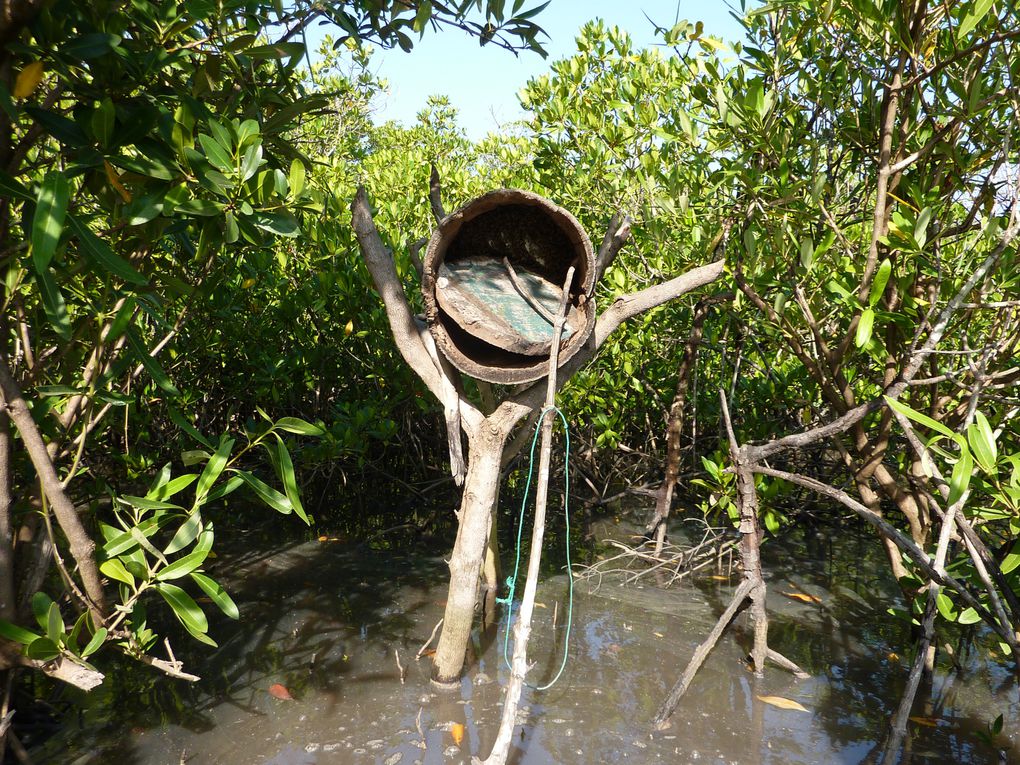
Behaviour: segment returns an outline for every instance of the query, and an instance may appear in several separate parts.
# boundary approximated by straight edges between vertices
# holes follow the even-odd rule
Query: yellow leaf
[[[717,581],[728,581],[729,577],[721,575],[712,575],[710,578]]]
[[[782,697],[776,696],[759,696],[756,697],[761,701],[765,703],[782,709],[808,712],[808,710],[796,701]]]
[[[898,654],[894,652],[890,652],[888,655],[888,659],[891,661],[897,661],[900,659],[899,658]]]
[[[534,604],[535,607],[539,607],[545,609],[549,607],[544,603],[536,601]]]
[[[108,161],[104,159],[104,166],[107,177],[111,185],[120,195],[125,203],[130,203],[132,199],[130,192],[124,186],[121,182],[119,174]]]
[[[937,720],[931,718],[915,716],[912,716],[907,719],[913,722],[920,725],[928,727],[937,727],[938,725]]]
[[[325,535],[322,535],[317,538],[320,543],[324,542],[329,541],[329,537]]]
[[[241,288],[245,290],[249,289],[256,284],[256,279],[250,277],[243,280],[241,284]]]
[[[450,730],[455,744],[460,747],[464,735],[465,726],[460,723],[453,723]]]
[[[32,94],[42,79],[44,69],[42,61],[34,61],[24,67],[17,76],[13,92],[13,97],[17,100],[25,99]]]
[[[353,333],[354,329],[353,320],[349,320],[345,326],[344,330],[345,336],[349,336]]]
[[[664,634],[659,632],[653,632],[653,633],[656,637],[663,638],[664,638]]]
[[[783,595],[789,598],[801,601],[807,603],[821,603],[822,599],[816,596],[798,592],[784,592]]]

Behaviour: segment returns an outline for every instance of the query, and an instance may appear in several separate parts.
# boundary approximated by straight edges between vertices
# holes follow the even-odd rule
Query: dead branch
[[[618,211],[613,214],[609,222],[602,242],[596,257],[595,266],[595,285],[600,281],[605,272],[615,259],[619,252],[630,236],[630,219]]]
[[[669,727],[669,719],[691,682],[727,627],[739,611],[746,607],[753,584],[748,579],[743,579],[734,592],[730,602],[719,618],[706,639],[696,649],[683,673],[657,711],[652,726],[657,730],[663,730]]]
[[[418,651],[415,657],[416,661],[420,659],[434,639],[444,620],[441,617],[434,627],[429,637]]]
[[[889,539],[917,565],[932,582],[951,588],[970,607],[974,609],[989,626],[1016,652],[1020,651],[1016,637],[1011,630],[1005,629],[971,593],[964,584],[947,573],[937,571],[927,554],[909,538],[872,510],[843,491],[814,479],[761,465],[753,465],[753,472],[778,478],[803,486],[839,502],[850,509],[872,526],[884,537]]]

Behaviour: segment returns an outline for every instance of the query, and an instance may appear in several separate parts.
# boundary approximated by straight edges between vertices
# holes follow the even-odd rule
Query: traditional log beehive
[[[566,324],[560,341],[559,364],[565,363],[583,346],[594,328],[595,308],[591,296],[595,275],[595,259],[591,242],[577,220],[567,211],[539,195],[520,190],[502,189],[482,195],[442,220],[430,240],[424,256],[422,285],[427,323],[441,352],[461,371],[477,379],[497,383],[520,383],[536,380],[548,373],[553,315],[559,307],[563,285],[571,265],[576,270],[570,285]]]

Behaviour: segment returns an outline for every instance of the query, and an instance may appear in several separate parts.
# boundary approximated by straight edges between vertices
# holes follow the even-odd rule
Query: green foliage
[[[68,633],[61,616],[85,605],[72,591],[48,605],[44,635],[3,621],[0,636],[24,645],[31,658],[83,660],[110,640],[135,656],[148,651],[158,639],[145,607],[162,601],[195,639],[211,644],[207,618],[193,593],[200,592],[228,616],[237,617],[237,607],[219,584],[203,572],[214,543],[212,514],[242,486],[249,498],[312,523],[301,496],[302,474],[338,460],[365,460],[398,432],[397,420],[421,411],[418,388],[391,348],[378,349],[375,339],[385,325],[348,231],[346,207],[362,162],[387,143],[369,136],[369,100],[383,86],[369,73],[370,41],[407,49],[430,28],[457,27],[489,44],[541,52],[540,5],[475,0],[460,4],[351,1],[337,4],[154,2],[83,4],[57,0],[30,17],[3,16],[0,93],[0,272],[4,280],[0,355],[30,402],[34,417],[71,500],[90,509],[86,523],[102,532],[98,568],[114,593],[112,609],[98,628],[83,616]],[[23,450],[14,450],[14,523],[30,528],[28,496],[36,478]],[[325,20],[335,22],[342,35],[307,73],[306,27]],[[55,523],[51,541],[63,548],[62,529]],[[443,138],[443,126],[424,125],[424,132]],[[102,494],[113,498],[112,510],[103,510]],[[201,431],[221,433],[214,442]]]

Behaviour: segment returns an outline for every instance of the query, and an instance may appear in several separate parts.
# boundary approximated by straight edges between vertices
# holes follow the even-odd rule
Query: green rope
[[[531,446],[529,458],[529,469],[519,517],[514,574],[505,580],[509,590],[506,598],[497,598],[497,602],[509,606],[503,654],[507,668],[513,669],[509,657],[509,642],[513,617],[513,604],[516,582],[519,573],[524,522],[524,517],[533,476],[535,450],[544,417],[549,412],[555,412],[563,424],[565,440],[565,461],[564,466],[565,476],[564,509],[566,529],[566,564],[569,586],[567,622],[562,662],[556,675],[548,684],[541,686],[528,686],[540,690],[546,690],[556,683],[564,671],[568,658],[568,648],[572,622],[573,586],[570,552],[569,495],[569,473],[570,439],[568,423],[562,411],[555,406],[544,408],[539,416]]]

